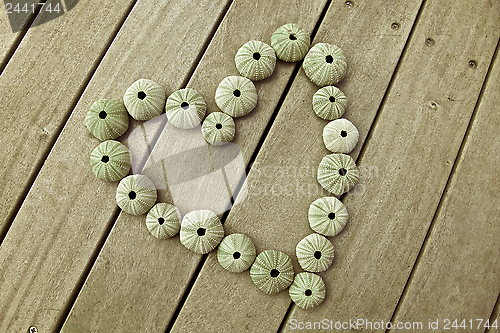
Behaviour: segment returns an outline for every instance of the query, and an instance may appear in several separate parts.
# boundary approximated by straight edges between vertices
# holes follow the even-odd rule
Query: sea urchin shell
[[[334,255],[334,247],[330,241],[324,236],[317,234],[310,234],[301,240],[296,247],[296,253],[299,264],[305,271],[318,272],[326,271],[333,261]]]
[[[326,148],[332,152],[349,154],[353,150],[357,143],[359,137],[359,133],[355,126],[349,121],[347,119],[341,118],[330,122],[324,127],[323,134],[323,140]]]
[[[289,287],[293,280],[294,272],[292,262],[289,256],[282,252],[274,250],[265,250],[258,255],[250,270],[250,276],[254,283],[259,289],[268,294],[277,293]]]
[[[90,132],[97,138],[102,141],[119,138],[118,137],[125,133],[129,125],[129,117],[124,104],[118,101],[107,99],[102,99],[93,103],[86,116],[85,123]]]
[[[244,77],[238,76],[230,76],[223,79],[216,90],[215,97],[215,101],[219,108],[225,113],[233,117],[240,117],[245,115],[254,109],[257,103],[257,91],[252,81]]]
[[[224,236],[224,230],[220,220],[215,213],[209,210],[195,210],[186,214],[182,220],[180,232],[180,241],[188,249],[197,253],[204,254],[209,252],[215,248],[220,243]]]
[[[271,45],[280,60],[287,62],[295,62],[303,59],[310,47],[310,37],[306,30],[305,30],[298,25],[293,23],[289,23],[282,26],[273,33],[271,39]]]
[[[274,71],[276,63],[276,55],[274,49],[265,43],[259,41],[253,40],[244,44],[236,53],[235,58],[236,67],[240,74],[245,77],[254,81],[262,80],[270,76]]]
[[[344,113],[347,106],[347,98],[341,90],[334,86],[326,86],[319,89],[313,96],[313,109],[317,116],[323,119],[328,120],[333,120],[341,117]]]
[[[219,262],[222,267],[231,272],[237,273],[245,271],[251,266],[255,259],[256,255],[256,249],[250,238],[246,235],[242,234],[232,234],[225,237],[220,244],[217,253],[217,257]]]
[[[303,272],[296,275],[293,283],[289,289],[289,294],[292,300],[301,308],[306,310],[316,306],[322,303],[325,298],[326,294],[326,290],[324,282],[320,276],[313,273]]]
[[[132,215],[139,215],[144,214],[149,211],[151,207],[155,204],[157,197],[157,191],[152,181],[146,175],[130,175],[121,180],[117,188],[116,195],[116,200],[119,207],[124,211]]]
[[[139,79],[128,88],[124,95],[124,103],[130,115],[135,119],[141,121],[147,121],[161,114],[165,105],[165,100],[166,98],[164,89],[156,82],[146,79]]]
[[[216,146],[225,144],[233,139],[235,134],[235,124],[232,118],[226,114],[221,112],[213,112],[205,119],[201,128],[202,133],[206,141],[211,144]]]
[[[98,179],[108,181],[119,181],[129,173],[131,165],[130,156],[128,148],[119,142],[112,140],[108,140],[103,142],[92,151],[90,158],[91,168]]]
[[[327,236],[335,236],[344,228],[348,220],[348,211],[341,201],[334,197],[324,197],[316,200],[310,205],[308,216],[309,222],[311,229],[320,234]]]
[[[325,156],[322,160],[318,168],[317,177],[319,183],[327,191],[336,195],[340,195],[348,191],[354,187],[359,178],[358,170],[353,159],[348,155],[340,153],[335,153]]]
[[[157,203],[148,213],[146,217],[146,226],[153,236],[159,239],[167,239],[175,235],[179,232],[181,224],[181,214],[178,208],[173,205],[166,203]]]
[[[167,98],[166,105],[166,115],[169,122],[177,128],[186,129],[194,128],[200,124],[205,115],[206,109],[206,105],[202,96],[196,91],[190,88],[186,88],[174,92]]]
[[[346,58],[342,50],[337,46],[326,43],[318,43],[311,48],[304,59],[303,66],[305,73],[313,83],[320,87],[328,85],[333,85],[339,82],[344,77],[347,66]]]

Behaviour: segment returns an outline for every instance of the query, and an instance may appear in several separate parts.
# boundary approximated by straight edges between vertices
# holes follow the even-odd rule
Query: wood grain
[[[166,241],[156,241],[148,232],[144,223],[144,216],[134,217],[127,214],[120,214],[76,302],[62,332],[73,332],[76,327],[92,328],[99,331],[120,330],[114,326],[137,328],[144,325],[159,330],[167,327],[201,259],[201,255],[190,252],[180,244],[178,236]],[[311,32],[325,5],[323,0],[312,3],[272,1],[234,1],[188,84],[202,94],[207,104],[208,112],[217,111],[214,96],[218,83],[227,75],[238,75],[234,63],[234,56],[239,47],[250,39],[259,39],[269,43],[270,36],[275,29],[289,20],[298,22]],[[221,170],[214,170],[204,182],[197,177],[178,184],[164,183],[170,172],[204,168],[195,162],[200,160],[191,150],[204,156],[209,149],[211,156],[228,157],[205,144],[200,136],[199,128],[189,131],[176,130],[167,125],[160,136],[146,165],[144,173],[151,177],[160,191],[159,201],[173,202],[184,211],[203,208],[220,209],[220,203],[227,201],[228,196]],[[242,147],[237,143],[249,140],[257,142],[274,110],[294,68],[294,64],[281,64],[269,80],[257,83],[259,98],[258,107],[247,116],[235,120],[239,139],[233,143],[233,147],[239,147],[238,156],[251,156],[251,147]],[[164,163],[166,177],[161,170],[152,166]],[[198,186],[195,193],[187,191],[189,185]],[[207,320],[215,320],[213,313],[208,315]],[[238,325],[237,321],[230,320],[230,325]],[[212,158],[214,165],[219,162]],[[250,12],[253,19],[248,18]],[[253,125],[253,131],[248,130]]]
[[[498,167],[500,160],[500,139],[497,134],[500,123],[500,111],[497,106],[500,102],[500,61],[498,56],[493,66],[469,133],[465,140],[462,152],[455,163],[457,165],[451,178],[429,236],[410,281],[406,288],[407,290],[395,317],[395,321],[440,321],[442,329],[445,319],[458,319],[459,324],[465,318],[469,331],[476,331],[478,323],[475,319],[488,319],[495,305],[500,289],[500,259],[498,255],[500,251],[500,227],[497,222],[500,211],[499,203],[500,173]],[[470,319],[474,321],[473,330],[470,330]]]
[[[74,45],[67,57],[72,55],[77,58],[64,66],[73,66],[74,74],[61,77],[54,72],[54,77],[35,76],[40,84],[53,83],[54,87],[36,92],[33,96],[46,96],[33,108],[22,111],[33,112],[40,118],[49,117],[53,123],[64,113],[72,113],[25,200],[0,248],[0,314],[0,332],[24,332],[33,324],[41,332],[54,332],[66,313],[97,253],[116,217],[115,193],[117,184],[97,181],[90,168],[89,154],[100,142],[88,132],[84,124],[86,113],[93,102],[101,98],[121,99],[127,87],[137,79],[145,77],[157,81],[170,93],[186,81],[193,63],[196,63],[211,31],[227,1],[199,1],[194,8],[192,1],[166,1],[160,6],[154,0],[138,2],[106,54],[74,110],[67,110],[71,98],[63,93],[73,81],[82,80],[90,73],[81,73],[82,68],[71,62],[88,60],[87,47],[101,49],[102,37],[87,37],[96,44]],[[106,2],[82,3],[64,16],[78,13],[88,20],[93,10],[99,13],[93,19],[110,25],[120,17],[110,15],[119,9],[119,4]],[[46,43],[32,47],[46,53],[50,45],[56,47],[50,51],[63,53],[64,43],[59,47],[53,44],[61,39],[56,32],[55,41],[49,38]],[[76,26],[68,26],[79,39],[87,33],[81,30],[84,19],[77,16],[67,19]],[[124,247],[128,257],[133,258],[134,247]],[[66,29],[59,32],[71,40],[72,32]],[[24,77],[20,87],[30,86],[30,81]],[[56,108],[50,108],[51,103],[62,103]],[[36,27],[42,29],[55,21]],[[11,158],[2,161],[15,164]],[[50,58],[44,66],[55,60]],[[72,332],[79,332],[76,325]],[[50,97],[52,91],[58,93]]]
[[[371,168],[377,172],[364,180],[364,191],[347,194],[344,201],[351,217],[346,229],[332,240],[338,251],[333,267],[323,275],[328,291],[324,304],[309,312],[294,307],[285,331],[292,330],[292,321],[302,322],[327,318],[335,322],[364,319],[374,322],[390,320],[416,259],[434,215],[460,147],[495,49],[500,33],[497,19],[500,7],[486,3],[472,5],[465,0],[445,4],[439,1],[426,1],[401,63],[359,162],[360,167]],[[475,69],[468,66],[473,58],[478,64]],[[426,41],[429,37],[434,41],[428,47]]]
[[[327,122],[316,117],[312,109],[312,97],[318,88],[309,81],[301,69],[296,77],[268,135],[247,178],[248,195],[233,207],[225,224],[226,233],[242,232],[250,236],[259,251],[274,249],[284,251],[294,259],[295,272],[300,271],[295,259],[295,247],[299,240],[311,232],[307,220],[307,209],[314,199],[327,194],[320,189],[315,176],[318,163],[327,152],[322,141],[321,133]],[[397,8],[383,1],[360,3],[352,9],[345,6],[344,2],[337,1],[331,5],[313,43],[327,42],[339,45],[347,54],[348,68],[347,77],[338,85],[348,97],[348,108],[346,115],[358,128],[361,134],[361,145],[375,116],[419,9],[418,3],[408,1]],[[223,270],[217,262],[215,253],[211,252],[173,328],[173,332],[205,330],[209,332],[222,331],[255,331],[264,332],[277,331],[291,302],[287,291],[271,296],[260,292],[251,282],[248,271],[241,274],[232,274]],[[395,31],[390,28],[393,22],[400,23],[400,29]],[[201,320],[199,314],[206,314]]]

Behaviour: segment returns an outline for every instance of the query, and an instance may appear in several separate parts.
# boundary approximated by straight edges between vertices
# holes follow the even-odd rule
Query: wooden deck
[[[485,322],[500,324],[500,57],[497,52],[500,36],[500,1],[376,0],[255,0],[83,0],[63,1],[70,10],[51,21],[44,10],[24,18],[22,31],[12,32],[4,3],[0,7],[0,124],[2,143],[0,147],[0,332],[68,332],[306,332],[309,324],[317,331],[348,332],[386,332],[381,322],[408,326],[387,331],[426,332],[500,332],[498,328],[485,326]],[[348,73],[338,85],[350,102],[344,116],[356,125],[361,137],[352,155],[362,173],[358,187],[341,198],[351,215],[345,230],[331,239],[337,253],[332,267],[322,274],[328,295],[321,306],[305,312],[291,303],[287,290],[271,297],[257,290],[247,272],[233,275],[220,267],[214,251],[202,256],[184,249],[177,236],[164,242],[151,237],[144,224],[145,217],[121,213],[115,202],[116,183],[97,181],[89,167],[89,154],[99,143],[83,125],[90,104],[101,98],[121,99],[129,84],[140,78],[152,79],[165,87],[167,94],[187,86],[201,92],[211,113],[218,110],[214,100],[215,88],[224,77],[237,74],[233,55],[248,40],[257,39],[269,43],[273,30],[286,23],[297,22],[311,33],[312,43],[327,42],[340,46],[347,55]],[[320,137],[326,122],[315,116],[310,102],[317,87],[308,80],[299,64],[278,63],[272,77],[256,84],[259,96],[258,107],[247,116],[235,120],[237,134],[233,142],[238,156],[221,171],[213,165],[223,165],[224,152],[199,142],[199,128],[184,137],[164,122],[144,124],[133,122],[121,141],[137,148],[136,166],[159,184],[159,201],[185,204],[186,209],[211,204],[218,205],[226,234],[241,232],[251,236],[259,252],[269,248],[284,251],[293,258],[296,273],[301,271],[295,256],[296,243],[311,232],[306,218],[309,204],[327,194],[316,181],[315,172],[321,158],[328,153]],[[184,159],[163,158],[195,148],[211,158],[214,182],[201,183],[198,191],[206,196],[178,196],[179,191],[166,181],[168,169],[183,168]],[[237,203],[224,214],[232,195]]]

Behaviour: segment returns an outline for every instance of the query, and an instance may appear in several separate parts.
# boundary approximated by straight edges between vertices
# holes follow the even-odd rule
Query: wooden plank
[[[24,35],[23,31],[12,32],[11,26],[5,5],[5,2],[1,1],[0,4],[0,64],[3,66],[9,59],[13,50],[12,50]],[[14,23],[15,26],[24,26],[32,19],[34,14],[30,14],[32,15],[28,17],[21,15],[16,19],[16,15],[12,18],[17,20]]]
[[[328,291],[324,304],[309,312],[294,308],[286,326],[287,332],[293,329],[292,323],[304,322],[326,318],[339,323],[360,319],[377,322],[390,320],[423,242],[434,215],[457,155],[500,35],[498,20],[500,6],[483,3],[471,4],[465,0],[446,3],[427,0],[383,106],[360,161],[360,167],[374,168],[377,172],[364,180],[364,192],[348,194],[344,201],[350,213],[350,221],[344,231],[332,240],[338,251],[333,267],[323,275]],[[471,69],[468,63],[473,58],[478,66]],[[369,331],[385,331],[385,329],[373,329]]]
[[[438,327],[442,330],[448,318],[450,330],[456,318],[459,326],[465,318],[467,331],[484,331],[484,322],[490,317],[500,291],[500,259],[498,255],[500,251],[500,225],[496,222],[500,213],[498,188],[500,188],[500,174],[498,170],[500,159],[500,140],[497,135],[500,124],[500,111],[497,106],[500,102],[500,60],[498,56],[494,63],[469,133],[467,137],[453,173],[427,241],[408,284],[395,316],[395,321],[421,321],[425,323],[438,321]],[[483,319],[483,325],[478,329],[480,322],[475,319]]]
[[[497,302],[490,318],[490,325],[494,325],[495,327],[490,326],[485,332],[486,333],[496,333],[500,332],[500,303],[499,301],[500,297],[500,293],[498,299],[497,297]]]
[[[319,89],[306,78],[304,72],[300,69],[248,176],[248,196],[232,209],[225,225],[226,233],[243,232],[251,237],[259,252],[269,248],[284,251],[295,259],[295,246],[299,240],[310,232],[307,220],[307,209],[313,200],[326,193],[320,190],[315,177],[317,165],[327,152],[322,142],[321,133],[327,122],[317,117],[312,110],[312,96]],[[395,7],[384,1],[361,2],[352,8],[346,7],[343,1],[331,4],[314,42],[328,42],[336,44],[345,50],[349,64],[347,76],[338,86],[347,94],[349,105],[346,115],[358,128],[361,134],[361,143],[365,139],[409,34],[420,5],[410,0]],[[290,304],[290,299],[286,291],[276,295],[269,296],[259,291],[250,280],[248,271],[241,274],[231,274],[221,268],[214,252],[208,258],[174,326],[172,331],[277,331]],[[392,30],[391,25],[395,22],[399,23],[399,30]],[[296,273],[300,269],[293,258]],[[200,319],[199,313],[204,313],[205,320]]]
[[[19,211],[0,248],[0,314],[0,332],[24,332],[32,325],[36,326],[39,332],[52,332],[58,330],[90,268],[116,217],[115,194],[117,183],[108,183],[96,180],[89,166],[89,153],[100,143],[88,131],[84,125],[84,120],[89,107],[96,100],[103,98],[121,99],[126,88],[137,79],[145,77],[159,82],[169,93],[181,86],[187,79],[192,66],[196,63],[227,1],[170,1],[159,4],[153,0],[142,0],[137,3],[110,47],[65,126]],[[101,15],[92,21],[108,21],[119,5],[106,3],[82,3],[64,17],[80,9],[86,18],[91,16],[92,8]],[[71,112],[59,105],[54,111],[64,113]],[[133,258],[130,251],[133,247],[123,247],[129,257]],[[81,34],[81,18],[75,33]],[[75,70],[75,81],[78,77],[78,66]],[[46,105],[38,111],[46,113]],[[37,46],[42,52],[48,52],[41,46]]]
[[[3,93],[0,97],[1,113],[0,130],[1,140],[10,144],[0,146],[0,153],[3,158],[0,163],[0,197],[3,203],[0,208],[0,236],[5,233],[9,222],[18,208],[21,200],[42,162],[58,134],[84,85],[104,50],[129,9],[132,0],[98,1],[82,1],[79,6],[60,17],[29,30],[2,74],[0,78],[0,89]],[[45,15],[52,15],[44,10],[33,23],[46,20]]]
[[[91,328],[100,331],[113,330],[116,324],[134,328],[146,322],[158,329],[167,327],[201,259],[201,255],[190,252],[181,245],[178,237],[164,241],[156,241],[144,226],[144,216],[135,217],[122,213],[113,228],[63,328],[63,332],[72,332],[77,328]],[[188,85],[201,93],[207,102],[208,112],[217,111],[214,96],[218,83],[227,75],[238,75],[234,63],[234,56],[239,47],[250,39],[259,39],[269,43],[270,36],[277,27],[290,21],[299,23],[311,32],[327,1],[322,0],[311,3],[295,0],[286,4],[279,0],[261,1],[237,1],[233,2]],[[179,203],[183,196],[175,198],[175,192],[170,183],[165,185],[165,178],[161,169],[149,168],[161,160],[165,163],[166,172],[184,166],[185,170],[197,167],[181,160],[172,166],[169,157],[201,147],[198,153],[205,154],[208,149],[215,154],[211,147],[201,145],[198,128],[191,131],[176,131],[167,125],[155,146],[144,172],[156,182],[157,188],[170,188],[171,192],[166,190],[159,190],[159,201]],[[239,146],[242,155],[248,160],[252,147],[238,145],[247,138],[256,143],[270,118],[291,75],[295,64],[279,63],[272,78],[256,84],[259,94],[258,107],[247,116],[236,120],[238,137],[235,146]],[[199,201],[200,206],[181,208],[184,212],[191,209],[210,208],[204,205],[218,204],[218,198],[227,200],[222,191],[214,191],[217,184],[225,184],[219,173],[214,172],[213,177],[219,177],[217,182],[205,182],[194,197],[185,191],[180,193],[194,201],[200,198],[215,196],[217,200]],[[173,144],[176,136],[183,136]],[[192,161],[195,156],[191,156],[186,162]],[[247,18],[252,12],[252,19]],[[212,192],[206,193],[207,187]],[[129,251],[133,248],[133,256]]]

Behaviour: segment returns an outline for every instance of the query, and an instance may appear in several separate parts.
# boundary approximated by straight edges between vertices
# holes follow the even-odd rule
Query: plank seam
[[[78,90],[73,101],[70,105],[69,110],[61,123],[56,130],[57,135],[55,135],[37,162],[33,172],[29,175],[27,183],[20,195],[16,203],[6,219],[7,222],[4,233],[0,237],[0,246],[13,223],[18,213],[37,177],[56,142],[67,123],[77,104],[87,87],[103,59],[127,18],[138,0],[134,0],[129,6],[126,11],[126,13],[113,32],[106,46],[97,58],[87,76],[85,77],[81,86]]]
[[[500,43],[500,38],[496,46],[493,56],[490,63],[482,86],[471,116],[463,139],[458,152],[455,158],[451,171],[441,195],[439,202],[428,229],[424,240],[419,250],[418,254],[407,281],[390,320],[392,322],[398,314],[402,303],[406,297],[409,288],[412,284],[416,270],[419,265],[432,233],[435,227],[436,220],[443,208],[443,203],[447,196],[450,185],[454,178],[455,173],[461,158],[467,142],[480,105],[484,96],[485,87],[486,87],[489,80],[493,64],[497,59]],[[390,332],[389,328],[386,332]]]
[[[37,6],[37,8],[34,13],[31,14],[26,22],[22,28],[18,37],[17,36],[12,45],[7,53],[5,58],[0,65],[0,76],[2,75],[4,70],[7,66],[13,56],[15,52],[26,35],[31,27],[33,23],[36,19],[41,9],[41,6]],[[44,3],[48,0],[40,0],[39,3]]]
[[[495,305],[491,314],[489,318],[489,321],[490,325],[493,323],[499,312],[500,302],[500,293],[499,296],[497,298]],[[485,330],[485,333],[493,333],[491,326]],[[498,325],[498,322],[497,323]]]

